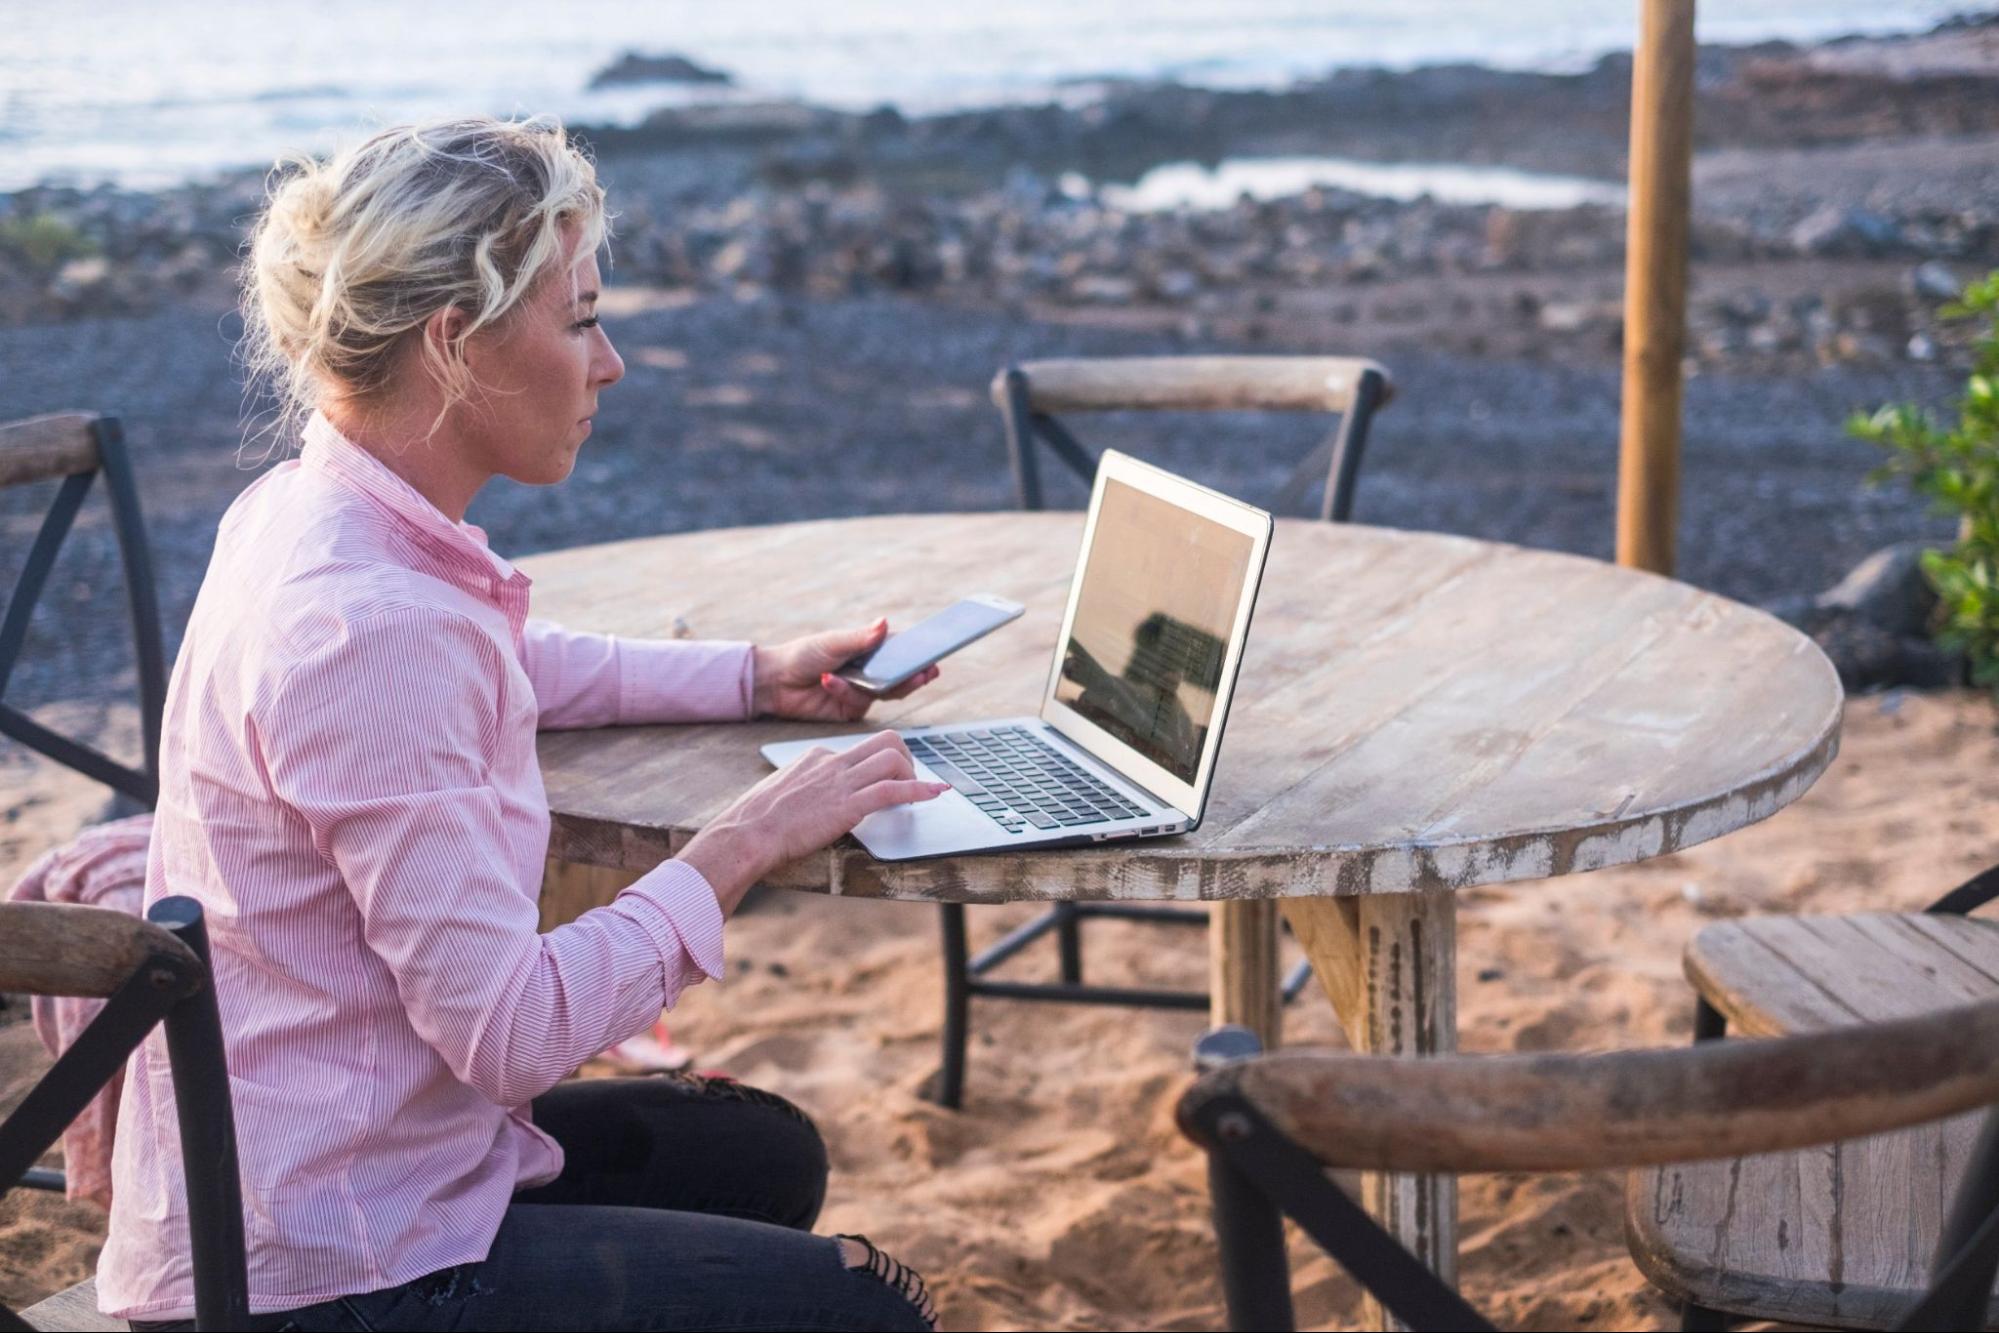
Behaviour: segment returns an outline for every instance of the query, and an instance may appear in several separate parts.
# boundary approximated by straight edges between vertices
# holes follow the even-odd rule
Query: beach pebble
[[[1574,302],[1560,302],[1543,304],[1538,311],[1538,324],[1546,331],[1556,333],[1571,333],[1579,331],[1588,325],[1594,317],[1595,311],[1586,304]]]
[[[1889,253],[1898,248],[1902,239],[1900,230],[1894,220],[1868,209],[1827,203],[1814,210],[1792,229],[1789,240],[1797,250],[1810,255],[1861,255]]]
[[[67,303],[80,301],[104,284],[110,274],[110,262],[101,255],[68,261],[59,269],[50,287],[51,294]]]
[[[1950,267],[1939,261],[1931,260],[1916,266],[1909,271],[1908,284],[1910,291],[1919,298],[1938,301],[1955,299],[1963,290],[1964,283]]]
[[[1128,278],[1092,273],[1084,273],[1075,277],[1068,286],[1067,293],[1070,299],[1086,303],[1115,305],[1129,304],[1138,294],[1137,283]]]

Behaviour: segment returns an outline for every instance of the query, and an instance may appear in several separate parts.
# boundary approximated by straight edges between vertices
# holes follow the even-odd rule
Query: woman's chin
[[[508,474],[511,479],[521,484],[543,486],[559,484],[567,480],[574,471],[579,451],[574,447],[569,447],[537,460],[530,466]]]

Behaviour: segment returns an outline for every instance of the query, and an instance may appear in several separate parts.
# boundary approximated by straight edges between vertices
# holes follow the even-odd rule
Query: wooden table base
[[[1276,902],[1269,899],[1219,901],[1211,905],[1210,946],[1211,1021],[1214,1025],[1238,1024],[1255,1032],[1266,1050],[1280,1044],[1282,1004],[1280,992],[1282,980],[1278,946],[1278,911]]]
[[[1354,1051],[1389,1056],[1420,1056],[1456,1050],[1455,971],[1455,897],[1451,893],[1366,895],[1355,898],[1288,898],[1281,907],[1329,995]],[[1457,1282],[1457,1183],[1455,1177],[1372,1173],[1363,1176],[1362,1202],[1386,1229],[1448,1282]],[[1376,1329],[1400,1326],[1370,1298],[1367,1323]]]

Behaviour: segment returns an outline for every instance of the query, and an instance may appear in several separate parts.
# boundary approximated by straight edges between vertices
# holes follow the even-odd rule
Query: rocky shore
[[[1549,210],[1376,198],[1333,187],[1207,211],[1143,212],[1115,205],[1115,187],[1161,164],[1305,155],[1369,161],[1471,164],[1621,180],[1629,93],[1629,58],[1616,55],[1575,76],[1458,67],[1346,71],[1281,92],[1223,92],[1159,84],[1103,86],[1079,106],[1012,107],[907,120],[891,109],[855,115],[791,104],[720,104],[662,110],[634,128],[587,128],[620,212],[615,253],[618,279],[707,293],[851,296],[888,292],[1023,309],[1103,311],[1196,338],[1309,336],[1313,323],[1468,352],[1573,359],[1616,355],[1625,216],[1605,203]],[[1964,335],[1936,317],[1937,305],[1999,258],[1999,25],[1963,20],[1918,38],[1702,49],[1698,104],[1691,354],[1708,367],[1786,371],[1838,363],[1961,362]],[[0,198],[0,325],[148,312],[180,298],[219,297],[262,189],[260,172],[160,193],[40,188]]]
[[[987,381],[1008,360],[1069,353],[1256,350],[1372,354],[1388,363],[1402,392],[1376,428],[1359,518],[1607,555],[1613,529],[1623,214],[1602,203],[1553,211],[1377,198],[1331,188],[1206,211],[1142,213],[1113,207],[1111,187],[1163,162],[1299,154],[1505,166],[1614,180],[1621,175],[1628,63],[1614,58],[1573,77],[1454,69],[1348,72],[1282,93],[1222,93],[1159,86],[1107,88],[1073,108],[1017,108],[920,119],[738,104],[662,112],[635,130],[589,130],[619,215],[605,314],[629,364],[574,479],[551,491],[496,486],[473,511],[507,554],[685,528],[891,510],[995,508],[1012,503]],[[1739,599],[1812,598],[1877,547],[1950,534],[1911,497],[1864,487],[1873,452],[1842,433],[1847,414],[1899,398],[1943,405],[1962,387],[1965,331],[1936,314],[1957,284],[1999,262],[1999,28],[1967,22],[1919,38],[1703,51],[1680,574]],[[198,587],[216,517],[253,473],[236,452],[255,417],[231,361],[234,256],[263,191],[257,172],[160,193],[42,188],[0,197],[0,419],[77,406],[121,412],[139,459],[171,639]],[[123,669],[117,566],[105,532],[86,521],[50,595],[67,600],[20,677],[29,698],[101,694]],[[1324,423],[1163,418],[1092,423],[1091,441],[1141,451],[1254,499],[1266,498]],[[0,496],[0,586],[8,586],[37,514],[34,497]]]

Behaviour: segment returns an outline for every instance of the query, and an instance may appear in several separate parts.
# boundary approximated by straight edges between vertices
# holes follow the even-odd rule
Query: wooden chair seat
[[[1743,1316],[1840,1327],[1892,1326],[1924,1289],[1950,1198],[1970,1159],[1981,1117],[1976,1113],[1893,1133],[1800,1151],[1635,1171],[1627,1195],[1627,1227],[1633,1254],[1650,1280],[1676,1299]],[[1701,931],[1686,953],[1686,973],[1703,999],[1726,1019],[1731,1036],[1774,1037],[1908,1017],[1999,995],[1999,922],[1939,913],[1753,918],[1720,923]],[[1988,1309],[1987,1327],[1999,1327],[1999,1299]]]
[[[102,1315],[98,1312],[94,1280],[87,1280],[58,1293],[27,1309],[22,1315],[30,1327],[39,1330],[72,1330],[91,1333],[124,1333],[128,1326],[124,1321]]]

